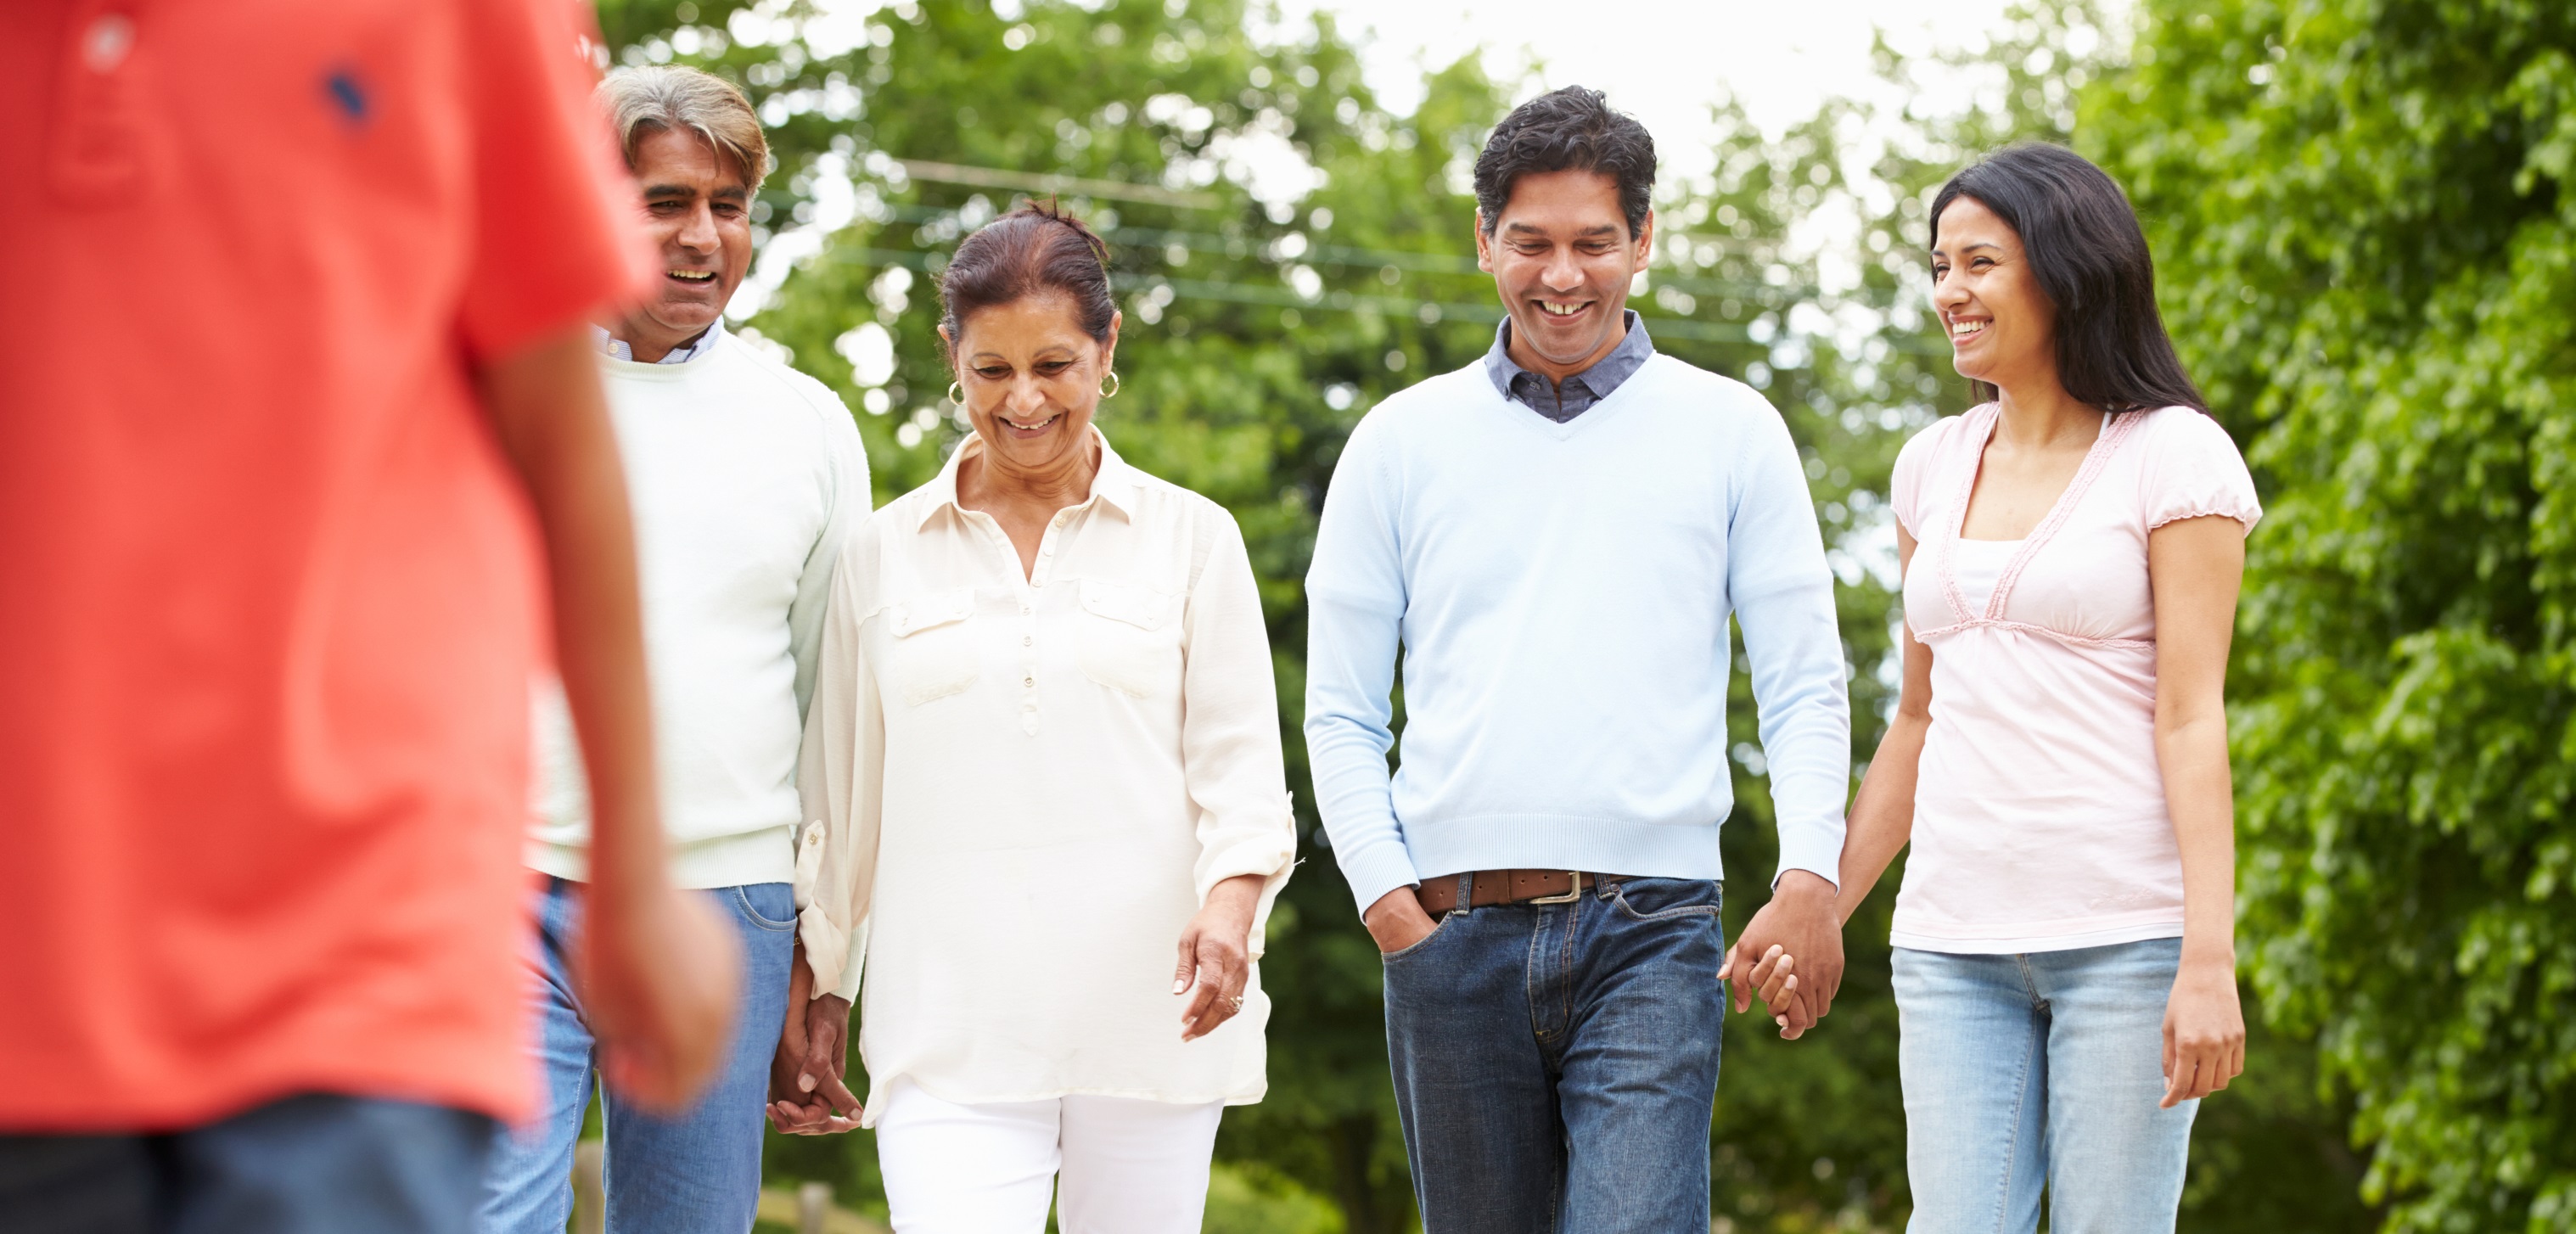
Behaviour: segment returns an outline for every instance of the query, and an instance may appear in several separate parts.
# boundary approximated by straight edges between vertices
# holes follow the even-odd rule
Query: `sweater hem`
[[[1578,870],[1600,874],[1723,880],[1718,823],[1653,823],[1551,814],[1520,815],[1487,815],[1404,825],[1403,840],[1420,879],[1471,871],[1514,868]]]
[[[674,886],[685,891],[774,883],[793,884],[796,874],[793,823],[781,823],[748,832],[673,845],[668,869]],[[574,882],[588,882],[588,845],[559,843],[532,838],[525,842],[523,864],[536,871]]]

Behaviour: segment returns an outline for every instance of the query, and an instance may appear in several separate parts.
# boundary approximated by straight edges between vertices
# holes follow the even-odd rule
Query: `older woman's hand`
[[[1185,1042],[1207,1035],[1240,1011],[1249,975],[1249,935],[1264,879],[1257,875],[1241,875],[1224,880],[1211,890],[1204,906],[1194,916],[1179,940],[1179,958],[1173,990],[1175,996],[1194,992],[1183,1014]]]
[[[858,1128],[862,1106],[844,1085],[845,1035],[850,1005],[835,995],[812,996],[812,976],[800,942],[795,948],[787,1012],[772,1064],[769,1103],[765,1111],[773,1127],[783,1134],[834,1134]]]

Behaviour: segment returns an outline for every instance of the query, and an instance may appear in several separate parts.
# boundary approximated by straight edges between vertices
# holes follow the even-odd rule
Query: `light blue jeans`
[[[769,1068],[785,1017],[795,929],[792,888],[783,882],[707,890],[740,933],[744,956],[743,994],[724,1068],[693,1108],[674,1119],[657,1118],[605,1098],[607,1229],[615,1234],[692,1234],[750,1230],[757,1209]],[[569,977],[569,952],[577,932],[580,899],[575,885],[551,878],[537,897],[533,998],[546,1091],[538,1117],[526,1126],[500,1129],[495,1139],[478,1228],[484,1234],[562,1234],[572,1211],[572,1160],[593,1090],[595,1044]]]
[[[2150,1234],[2174,1230],[2196,1100],[2163,1110],[2162,1021],[2180,957],[2180,939],[2158,939],[2093,948],[2020,954],[1959,955],[1898,948],[1893,954],[1893,981],[1900,1022],[1900,1069],[1907,1119],[1909,1177],[1915,1206],[1908,1234],[2027,1234],[2037,1228],[2045,1184],[2053,1234]]]

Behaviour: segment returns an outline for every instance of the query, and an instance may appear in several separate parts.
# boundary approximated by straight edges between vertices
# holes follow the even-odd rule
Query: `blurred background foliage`
[[[2200,1113],[2183,1229],[2540,1231],[2576,1226],[2576,923],[2567,910],[2576,846],[2563,812],[2576,791],[2576,500],[2567,405],[2576,296],[2576,205],[2560,195],[2576,153],[2576,10],[2556,0],[2141,0],[2118,17],[2078,0],[2029,10],[1976,53],[1923,61],[1879,51],[1891,82],[1962,73],[1981,83],[1972,109],[1932,115],[1838,101],[1776,137],[1719,103],[1719,147],[1659,185],[1657,256],[1634,301],[1659,349],[1764,389],[1800,441],[1837,572],[1860,769],[1892,701],[1893,544],[1884,498],[1893,453],[1909,433],[1966,403],[1928,306],[1921,254],[1929,192],[1977,152],[2023,138],[2072,143],[2128,185],[2157,247],[2170,326],[2223,421],[2247,449],[2272,512],[2253,541],[2236,679],[2250,1072]],[[1099,423],[1131,462],[1225,503],[1242,523],[1263,588],[1305,863],[1270,924],[1270,1095],[1227,1113],[1208,1218],[1211,1231],[1388,1234],[1416,1227],[1385,1066],[1377,959],[1309,807],[1301,735],[1304,562],[1338,447],[1377,398],[1482,355],[1501,313],[1473,258],[1468,169],[1488,127],[1537,83],[1493,80],[1474,58],[1430,70],[1421,106],[1399,115],[1372,97],[1346,34],[1238,0],[840,0],[600,0],[612,60],[697,64],[743,84],[770,127],[777,164],[756,208],[764,248],[741,328],[840,391],[863,431],[881,502],[930,478],[960,434],[936,337],[935,275],[958,237],[1025,196],[1059,197],[1110,240],[1123,311],[1122,389]],[[1883,891],[1849,930],[1850,974],[1832,1019],[1800,1043],[1779,1042],[1756,1016],[1731,1026],[1713,1141],[1715,1231],[1897,1230],[1908,1213]],[[1760,907],[1773,855],[1761,756],[1739,673],[1730,926]],[[772,1179],[829,1181],[845,1205],[883,1216],[872,1140],[771,1138]]]

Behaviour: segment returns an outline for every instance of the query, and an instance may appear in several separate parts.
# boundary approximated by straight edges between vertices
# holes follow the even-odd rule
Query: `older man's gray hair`
[[[595,94],[610,120],[628,167],[635,167],[640,142],[656,130],[691,131],[738,165],[750,187],[756,190],[767,174],[768,145],[756,114],[741,90],[725,79],[696,69],[677,66],[643,66],[617,69],[604,77]]]

